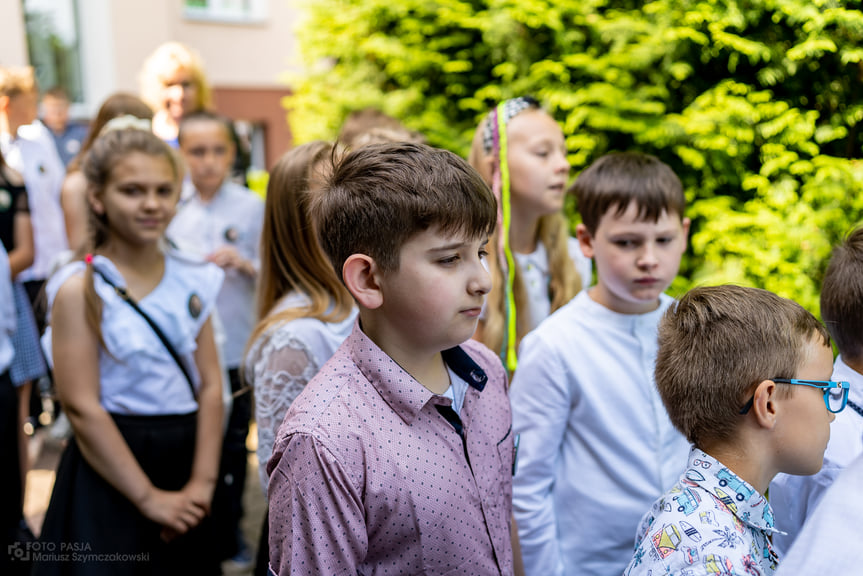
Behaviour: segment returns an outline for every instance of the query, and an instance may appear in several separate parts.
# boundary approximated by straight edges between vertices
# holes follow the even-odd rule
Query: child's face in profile
[[[593,300],[616,312],[626,314],[642,314],[656,309],[659,304],[659,297],[669,286],[677,274],[681,257],[686,248],[690,220],[664,211],[656,222],[639,219],[637,203],[631,202],[623,214],[617,214],[617,206],[612,206],[600,220],[594,235],[590,235],[584,225],[579,225],[577,232],[584,255],[594,259],[598,277],[598,283],[588,291]]]
[[[197,120],[184,125],[181,145],[181,149],[188,168],[189,177],[196,188],[200,191],[206,193],[213,193],[218,190],[227,176],[234,160],[234,146],[224,126],[220,122]]]
[[[414,236],[401,247],[399,270],[385,274],[382,279],[383,305],[380,312],[389,334],[396,336],[398,347],[416,357],[436,353],[460,344],[467,340],[474,334],[485,297],[491,288],[491,279],[484,262],[487,238],[465,238],[460,235],[444,235],[434,226]]]
[[[790,396],[777,400],[781,405],[781,419],[777,421],[775,430],[778,455],[777,467],[779,471],[790,474],[805,475],[815,474],[822,468],[823,458],[830,436],[830,424],[836,416],[826,408],[823,390],[808,386],[780,383],[776,386],[793,386]],[[820,338],[815,336],[806,343],[804,351],[804,361],[796,375],[796,379],[826,381],[831,379],[833,368],[833,359],[832,348],[824,344]]]
[[[507,128],[509,169],[512,195],[511,200],[513,212],[519,216],[536,218],[559,211],[563,206],[568,175],[570,170],[564,138],[561,127],[543,110],[529,109],[515,116],[510,122]]]

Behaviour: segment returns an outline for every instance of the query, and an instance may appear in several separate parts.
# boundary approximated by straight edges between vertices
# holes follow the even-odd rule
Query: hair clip
[[[147,132],[151,132],[151,124],[150,120],[137,117],[131,114],[127,114],[113,118],[106,123],[100,131],[99,136],[103,136],[112,131],[131,129]]]

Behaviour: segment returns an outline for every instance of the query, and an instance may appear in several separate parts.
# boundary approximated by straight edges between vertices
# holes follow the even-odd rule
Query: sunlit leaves
[[[863,17],[858,3],[841,0],[556,0],[316,0],[297,4],[307,15],[298,30],[305,69],[287,79],[295,93],[286,102],[296,142],[333,137],[348,111],[373,104],[426,134],[431,143],[465,155],[476,123],[499,100],[526,93],[538,96],[563,126],[575,174],[599,156],[612,150],[637,149],[659,156],[677,171],[685,185],[694,222],[691,247],[674,290],[705,282],[733,281],[764,287],[795,298],[814,311],[821,277],[830,248],[863,217],[863,86]]]

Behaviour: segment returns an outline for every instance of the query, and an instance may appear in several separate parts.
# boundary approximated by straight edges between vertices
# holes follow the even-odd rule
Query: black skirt
[[[34,575],[220,574],[220,564],[211,542],[209,519],[205,519],[199,526],[166,544],[160,537],[161,526],[145,518],[132,503],[104,480],[87,462],[73,437],[61,457],[52,494],[39,542],[33,551]],[[171,491],[181,490],[190,478],[194,455],[196,430],[196,415],[148,416],[111,415],[140,466],[156,488]]]
[[[19,522],[22,517],[21,480],[19,463],[18,436],[19,431],[17,394],[8,371],[0,373],[0,463],[3,471],[0,475],[0,532],[2,536],[0,543],[0,574],[23,574],[21,566],[26,563],[22,558],[23,551],[15,555],[18,548],[23,545],[19,540]]]

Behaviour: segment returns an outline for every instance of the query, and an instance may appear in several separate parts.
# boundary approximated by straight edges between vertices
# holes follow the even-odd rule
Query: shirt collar
[[[583,301],[585,306],[589,311],[589,317],[595,320],[595,326],[608,326],[632,334],[646,330],[656,332],[659,321],[669,306],[674,302],[673,298],[664,293],[659,296],[660,303],[657,309],[643,314],[623,314],[612,310],[592,299],[588,293],[589,289],[578,293],[573,300]]]
[[[424,406],[430,401],[439,397],[423,386],[374,343],[361,329],[358,318],[347,341],[351,357],[363,375],[397,414],[408,424],[412,424]],[[454,372],[476,390],[482,392],[488,379],[484,370],[459,346],[442,351],[443,360]]]
[[[718,505],[727,509],[742,523],[758,530],[773,533],[782,533],[774,527],[774,517],[772,509],[765,497],[753,487],[716,459],[700,449],[692,448],[689,457],[689,462],[682,483],[700,487],[714,497]]]
[[[225,196],[227,187],[230,180],[229,175],[226,175],[220,187],[210,200],[206,202],[202,199],[199,192],[190,179],[186,179],[182,184],[181,195],[179,202],[180,207],[188,204],[195,203],[199,205],[208,207],[219,204],[220,200]]]

